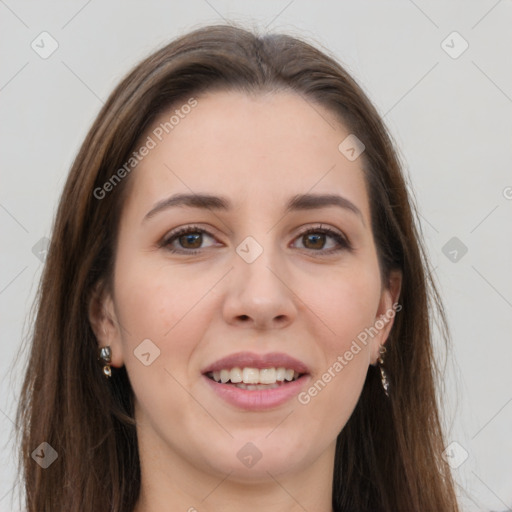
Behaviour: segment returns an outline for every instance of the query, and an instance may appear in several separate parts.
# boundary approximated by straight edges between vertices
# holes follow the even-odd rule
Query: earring
[[[98,360],[101,360],[104,365],[103,368],[103,372],[106,378],[110,378],[111,376],[111,369],[110,365],[111,361],[111,350],[110,346],[105,346],[107,347],[101,347],[98,352]]]
[[[380,353],[378,360],[381,377],[382,386],[387,397],[389,397],[388,388],[389,390],[389,382],[386,373],[384,369],[384,362],[382,356],[382,355],[386,353],[386,347],[382,345],[381,345],[379,349],[379,355]]]

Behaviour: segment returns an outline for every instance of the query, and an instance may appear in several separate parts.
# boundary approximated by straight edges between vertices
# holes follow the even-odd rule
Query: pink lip
[[[261,369],[262,368],[282,367],[293,370],[299,373],[309,373],[308,367],[302,362],[284,353],[276,353],[259,354],[248,352],[238,352],[218,360],[204,368],[201,372],[203,374],[224,369],[231,369],[237,367],[241,368],[248,367]]]
[[[246,410],[257,411],[278,407],[297,395],[309,380],[309,375],[305,375],[294,381],[281,384],[278,388],[259,390],[246,390],[238,388],[231,384],[226,384],[218,383],[204,375],[203,377],[216,394],[230,404],[238,408]]]

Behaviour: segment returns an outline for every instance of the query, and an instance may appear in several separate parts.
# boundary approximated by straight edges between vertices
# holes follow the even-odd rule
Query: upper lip
[[[309,373],[308,367],[301,361],[284,353],[275,352],[264,354],[260,354],[249,352],[238,352],[222,358],[206,366],[201,372],[204,374],[215,371],[219,371],[223,369],[231,369],[236,367],[243,368],[248,367],[260,369],[264,368],[281,367],[292,369],[300,374]]]

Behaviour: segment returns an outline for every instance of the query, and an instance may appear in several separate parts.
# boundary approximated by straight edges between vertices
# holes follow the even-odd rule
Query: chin
[[[306,468],[310,463],[311,454],[305,452],[304,447],[310,444],[306,442],[293,442],[284,430],[279,436],[276,431],[266,438],[271,430],[266,429],[265,433],[258,437],[245,435],[238,436],[209,458],[208,462],[213,471],[225,475],[229,475],[230,481],[236,481],[246,483],[251,482],[255,483],[267,481],[274,476],[290,473],[299,469],[303,464]]]

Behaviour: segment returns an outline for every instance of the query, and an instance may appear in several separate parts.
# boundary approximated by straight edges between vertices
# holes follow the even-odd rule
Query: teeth
[[[233,368],[230,372],[230,381],[233,383],[241,383],[243,379],[242,371],[240,368],[236,367],[237,368]]]
[[[282,367],[278,367],[276,373],[276,379],[280,381],[284,381],[285,379],[286,373],[286,369]]]
[[[255,368],[244,368],[242,372],[243,380],[244,384],[258,384],[259,382],[259,370]]]
[[[288,381],[292,381],[294,377],[294,370],[290,369],[287,369],[285,375],[285,379]]]
[[[250,367],[242,368],[236,367],[231,370],[227,369],[211,372],[209,375],[217,382],[225,383],[230,382],[238,387],[242,389],[271,389],[279,385],[276,383],[281,383],[285,381],[289,382],[297,379],[300,374],[292,369],[287,369],[283,367],[273,368],[275,367],[259,369]]]
[[[259,372],[259,382],[262,384],[272,384],[276,383],[276,369],[274,368],[268,368],[266,369],[260,369]]]

